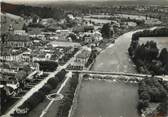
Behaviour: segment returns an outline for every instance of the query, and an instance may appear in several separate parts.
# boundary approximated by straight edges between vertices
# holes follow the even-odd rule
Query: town
[[[168,31],[168,7],[164,5],[129,4],[129,2],[124,5],[117,3],[93,3],[94,5],[90,6],[86,3],[82,4],[63,4],[59,3],[55,5],[50,4],[43,7],[7,3],[1,2],[1,16],[0,61],[1,114],[2,117],[56,117],[54,116],[62,117],[114,117],[158,117],[167,117],[168,111]],[[110,106],[116,103],[109,103],[105,101],[110,108],[114,108],[114,111],[108,111],[107,107],[101,110],[99,114],[97,109],[95,113],[88,110],[85,104],[88,100],[92,100],[90,92],[94,95],[93,99],[94,104],[90,101],[89,108],[94,110],[96,108],[95,103],[100,103],[98,98],[102,96],[95,92],[99,90],[103,92],[103,88],[106,93],[102,93],[107,97],[101,100],[106,99],[110,93],[110,89],[117,93],[116,94],[120,93],[130,99],[134,100],[136,104],[130,106],[132,110],[122,113],[122,110],[115,113],[115,106]],[[113,85],[119,84],[115,88],[111,89],[109,82]],[[127,85],[131,85],[128,92]],[[102,80],[101,85],[99,80]],[[123,95],[120,99],[123,100]],[[133,88],[134,90],[130,92]]]

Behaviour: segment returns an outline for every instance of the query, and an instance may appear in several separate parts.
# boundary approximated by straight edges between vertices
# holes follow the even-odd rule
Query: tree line
[[[68,117],[69,111],[71,107],[73,102],[74,94],[76,90],[78,83],[79,74],[78,73],[74,73],[76,74],[73,74],[71,79],[70,80],[67,85],[68,86],[63,93],[65,97],[64,97],[62,101],[61,99],[61,103],[60,103],[58,111],[56,116],[59,117]]]
[[[168,28],[163,28],[159,29],[156,29],[152,31],[150,30],[143,30],[145,31],[138,32],[132,35],[132,40],[129,48],[128,51],[131,58],[137,67],[138,72],[148,74],[154,74],[159,75],[164,74],[168,74],[168,50],[165,48],[164,48],[161,50],[159,50],[159,49],[156,42],[152,41],[148,41],[144,44],[145,43],[141,44],[139,42],[139,37],[159,37],[168,36]]]
[[[150,78],[146,78],[139,82],[139,87],[138,92],[139,96],[139,100],[137,108],[140,113],[142,111],[140,110],[145,110],[149,105],[149,103],[161,103],[157,110],[158,110],[158,112],[163,114],[166,115],[167,113],[168,107],[168,103],[164,103],[167,102],[168,91],[168,87],[167,82],[162,80],[163,79],[157,79],[153,77]]]
[[[89,65],[93,63],[93,62],[96,58],[98,54],[98,51],[96,50],[92,50],[88,60],[85,65],[85,67],[89,67]]]
[[[51,18],[51,17],[57,20],[62,19],[60,18],[64,18],[65,14],[63,10],[64,9],[60,9],[56,7],[57,8],[41,7],[35,6],[19,5],[6,3],[2,2],[1,4],[2,8],[2,12],[5,12],[21,16],[25,17],[32,16],[39,16],[41,18]]]
[[[40,71],[48,72],[52,72],[56,70],[58,66],[58,63],[53,61],[34,61],[38,63],[39,63],[39,67]]]
[[[49,94],[49,93],[51,90],[56,89],[60,82],[61,83],[65,78],[66,72],[64,69],[62,70],[55,75],[55,77],[49,79],[45,85],[36,92],[22,104],[19,108],[20,111],[15,111],[13,115],[12,116],[16,117],[21,116],[25,117],[26,115],[40,103],[45,99],[45,95]]]

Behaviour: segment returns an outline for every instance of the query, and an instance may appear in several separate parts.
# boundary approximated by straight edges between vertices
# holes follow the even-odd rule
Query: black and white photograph
[[[0,0],[0,85],[0,117],[168,117],[168,0]]]

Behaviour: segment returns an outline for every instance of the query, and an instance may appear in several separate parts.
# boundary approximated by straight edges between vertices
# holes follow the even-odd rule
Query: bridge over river
[[[151,75],[147,74],[138,74],[132,73],[118,72],[108,72],[98,71],[94,71],[80,70],[66,70],[68,73],[69,71],[75,73],[90,74],[104,75],[119,76],[128,76],[128,77],[123,77],[129,79],[129,77],[130,75],[130,77],[143,78],[151,77]],[[163,81],[168,81],[168,75],[162,76],[161,76],[158,75],[153,77],[157,78],[165,80]]]

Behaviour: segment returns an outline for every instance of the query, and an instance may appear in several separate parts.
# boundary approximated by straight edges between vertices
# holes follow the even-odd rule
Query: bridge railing
[[[66,70],[68,71],[80,73],[87,74],[95,74],[108,75],[112,75],[125,76],[138,77],[147,78],[152,77],[152,75],[146,74],[135,74],[131,73],[117,72],[109,72],[95,71],[80,70]],[[156,75],[158,76],[153,76],[156,78],[160,78],[166,81],[168,81],[168,75],[162,76]]]

